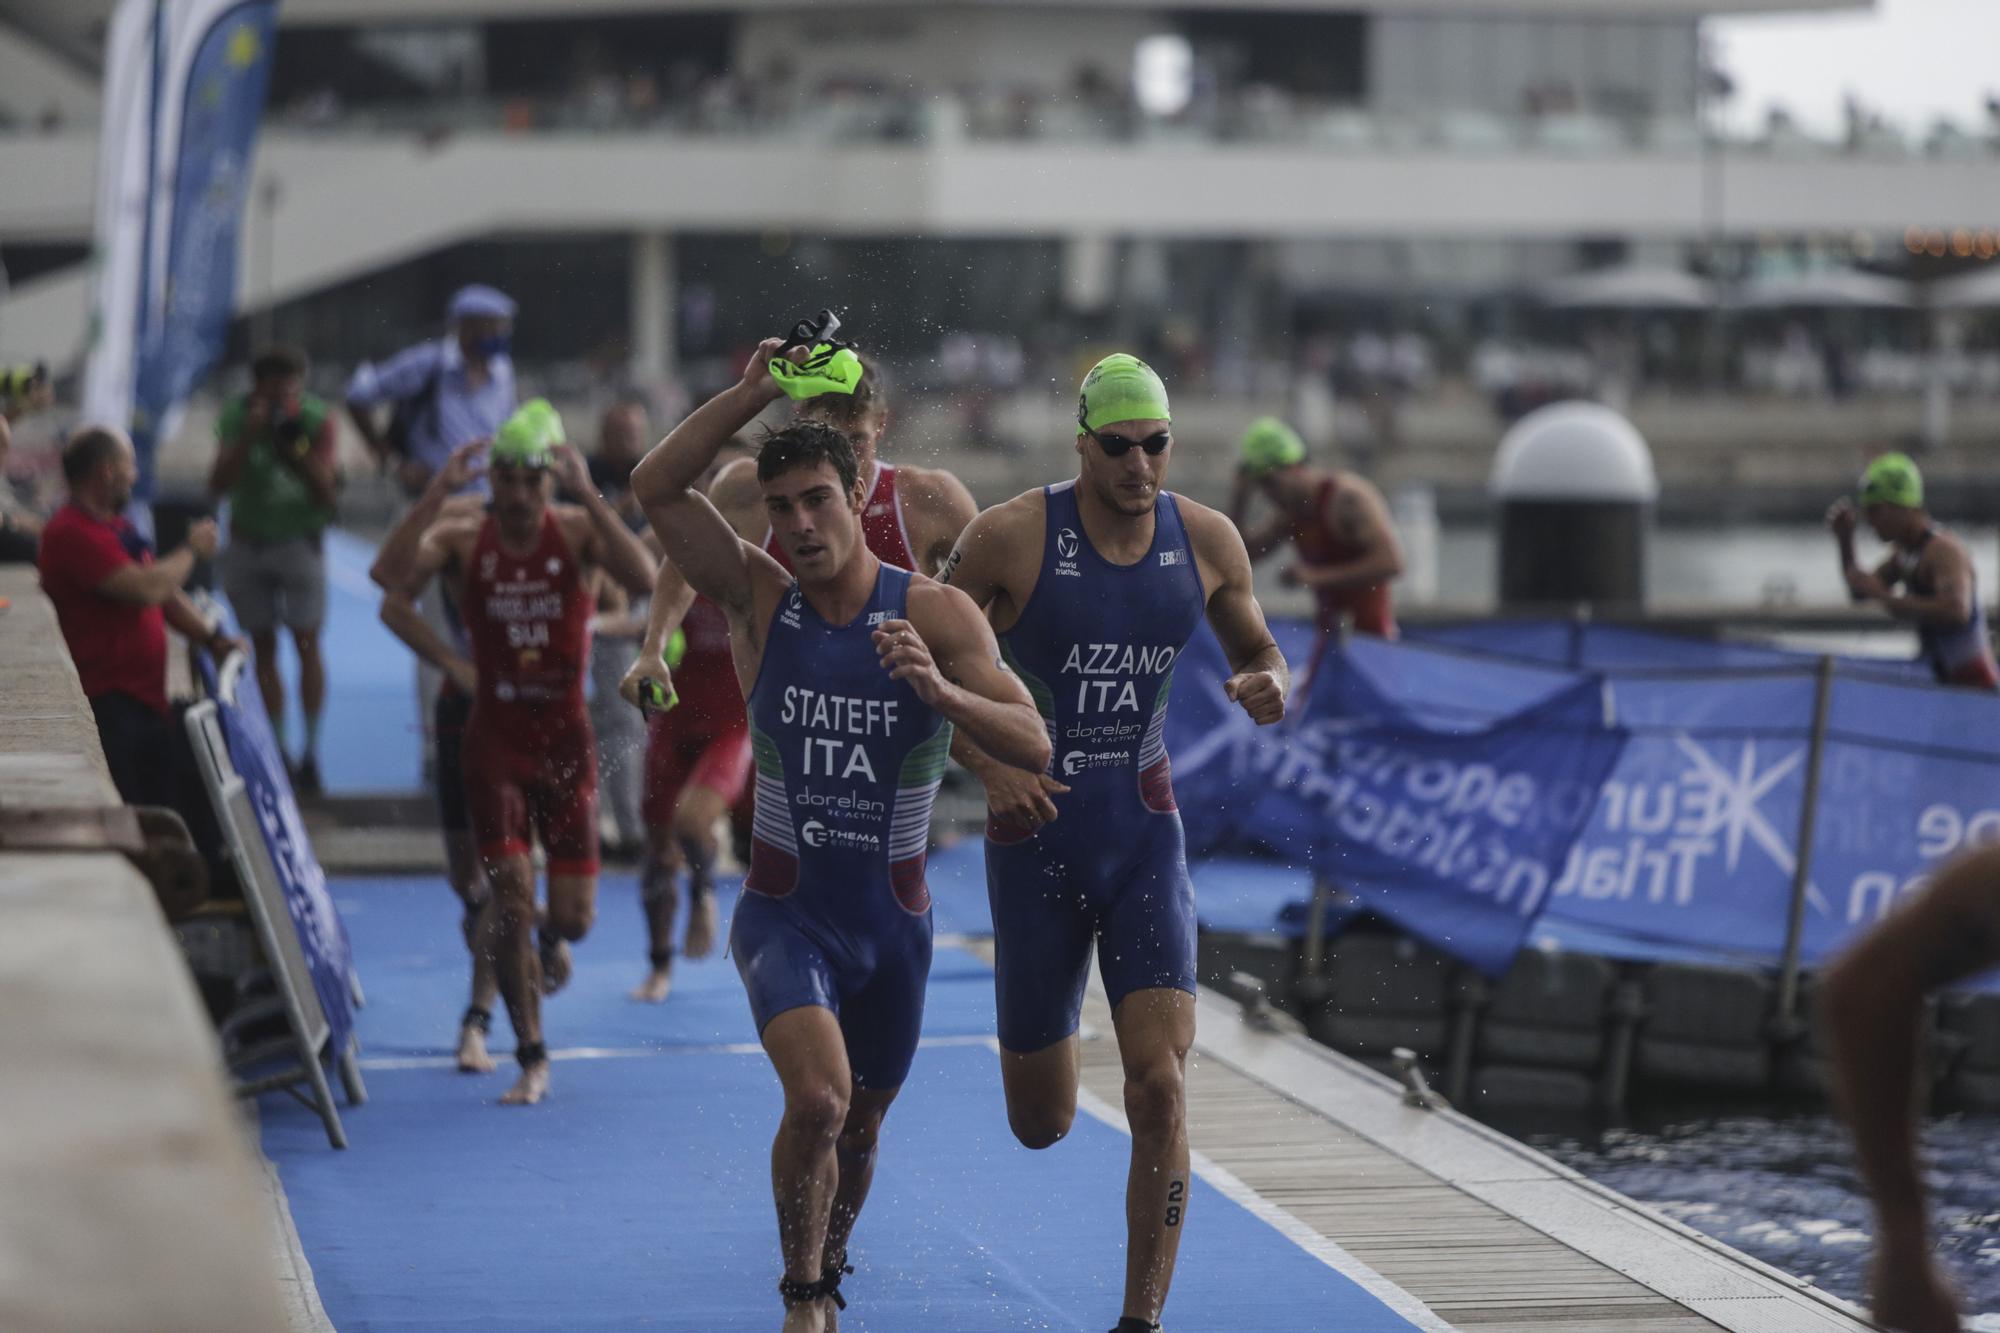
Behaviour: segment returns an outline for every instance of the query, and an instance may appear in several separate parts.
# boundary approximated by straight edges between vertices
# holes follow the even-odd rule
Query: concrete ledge
[[[116,855],[0,854],[0,1012],[11,1017],[0,1029],[0,1201],[0,1327],[12,1333],[209,1333],[284,1329],[272,1244],[252,1153],[225,1079],[211,1027],[148,884]],[[0,805],[115,805],[93,721],[49,606],[28,568],[0,567],[0,595],[13,603],[0,617]]]

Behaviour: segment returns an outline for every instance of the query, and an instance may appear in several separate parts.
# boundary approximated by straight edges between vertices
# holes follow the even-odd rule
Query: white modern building
[[[272,98],[247,219],[239,300],[245,313],[276,308],[315,344],[342,346],[433,323],[443,287],[477,271],[541,299],[554,356],[613,348],[637,367],[673,366],[683,345],[737,333],[725,291],[790,309],[800,289],[862,267],[885,281],[902,317],[939,324],[1096,318],[1110,308],[1196,305],[1203,321],[1256,321],[1256,290],[1478,293],[1637,253],[1675,263],[1725,247],[1799,243],[1858,258],[1901,256],[1908,231],[2000,228],[2000,149],[1977,133],[1926,145],[1866,134],[1836,145],[1785,135],[1728,144],[1706,135],[1701,20],[1722,12],[1839,8],[1839,0],[1214,0],[1193,9],[1125,0],[812,4],[765,0],[286,0]],[[86,341],[86,264],[95,171],[96,54],[110,0],[0,0],[0,255],[15,279],[0,304],[0,358],[74,363]]]

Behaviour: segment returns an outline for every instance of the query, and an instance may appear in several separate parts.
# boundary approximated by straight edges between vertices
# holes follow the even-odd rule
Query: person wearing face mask
[[[344,394],[351,419],[371,452],[386,466],[394,466],[405,493],[416,497],[455,449],[472,440],[493,438],[516,406],[516,385],[510,351],[515,301],[492,287],[474,284],[457,290],[447,306],[448,336],[410,346],[382,363],[363,362],[352,375]],[[385,424],[378,413],[385,404],[394,409]],[[469,483],[469,489],[484,491],[484,481]]]
[[[514,371],[509,351],[516,302],[491,286],[471,285],[456,291],[446,308],[450,334],[409,347],[381,363],[364,363],[354,371],[344,394],[350,417],[367,446],[385,469],[393,466],[404,492],[414,501],[456,449],[472,441],[495,438],[518,403]],[[416,669],[419,716],[425,720],[424,772],[431,781],[449,780],[450,763],[439,763],[440,750],[451,751],[465,723],[464,702],[441,692],[443,677],[421,658]],[[461,627],[448,587],[435,583],[421,591],[417,604],[428,625],[439,634],[457,638]],[[463,493],[483,497],[490,492],[484,472],[464,482]],[[392,409],[386,422],[380,418],[384,405]],[[440,789],[441,802],[455,800]]]

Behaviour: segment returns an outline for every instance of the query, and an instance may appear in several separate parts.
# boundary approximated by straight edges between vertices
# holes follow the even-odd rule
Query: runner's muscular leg
[[[540,1018],[541,970],[534,939],[536,911],[533,867],[526,854],[488,858],[484,864],[494,900],[489,910],[498,984],[515,1032],[518,1050],[531,1054],[542,1049],[542,1032]],[[501,1100],[508,1104],[537,1102],[547,1086],[548,1066],[545,1052],[523,1064],[521,1080]]]
[[[492,896],[484,882],[474,838],[469,830],[448,830],[444,835],[448,880],[464,907],[464,934],[472,965],[470,1006],[461,1027],[456,1062],[461,1072],[486,1073],[496,1068],[486,1049],[486,1027],[499,996],[496,971],[498,913],[493,908]]]
[[[1195,997],[1177,988],[1150,988],[1128,993],[1113,1010],[1124,1073],[1124,1104],[1133,1139],[1126,1203],[1128,1236],[1124,1315],[1150,1321],[1159,1319],[1173,1275],[1190,1192],[1189,1152],[1186,1127],[1185,1062],[1195,1033]]]
[[[729,796],[708,786],[691,784],[680,799],[674,815],[673,838],[690,868],[690,910],[686,946],[688,957],[703,958],[713,951],[718,925],[719,912],[713,893],[713,866],[721,848],[715,830],[731,803]]]
[[[641,905],[648,933],[649,973],[645,981],[631,992],[631,999],[655,1003],[665,999],[671,987],[671,969],[674,950],[674,931],[679,902],[678,877],[682,863],[679,848],[671,828],[649,825],[647,829],[646,861],[641,873]]]
[[[545,929],[564,941],[575,942],[584,938],[594,923],[598,878],[595,873],[557,873],[553,871],[548,876],[548,896]]]
[[[855,1087],[851,1093],[848,1112],[836,1144],[838,1179],[824,1249],[826,1264],[843,1260],[855,1220],[865,1202],[872,1181],[880,1129],[885,1115],[900,1090],[873,1091]]]
[[[820,1280],[838,1179],[837,1144],[846,1127],[853,1104],[853,1082],[838,1021],[830,1010],[814,1005],[802,1005],[777,1014],[765,1027],[761,1039],[784,1088],[784,1113],[772,1147],[771,1171],[786,1277],[802,1284]],[[817,1333],[826,1326],[820,1302],[787,1311],[785,1333]]]
[[[1034,1150],[1050,1147],[1067,1135],[1075,1117],[1079,1075],[1079,1038],[1075,1032],[1038,1051],[1026,1054],[1001,1049],[1002,1073],[1010,1128],[1023,1145]]]

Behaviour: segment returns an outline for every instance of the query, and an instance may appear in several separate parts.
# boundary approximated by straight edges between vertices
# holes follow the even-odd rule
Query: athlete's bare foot
[[[486,1049],[485,1034],[478,1025],[469,1023],[462,1027],[456,1058],[457,1068],[460,1072],[482,1074],[494,1072],[496,1064]]]
[[[569,982],[573,969],[569,942],[559,937],[542,934],[539,947],[542,973],[542,991],[545,996],[553,996]]]
[[[533,1105],[538,1103],[547,1092],[550,1084],[550,1064],[546,1061],[540,1061],[523,1069],[515,1085],[499,1099],[502,1105]]]
[[[668,964],[651,968],[645,981],[629,994],[633,1000],[649,1003],[659,1003],[665,1000],[670,992],[672,984],[672,965]]]
[[[684,951],[687,957],[694,959],[705,958],[713,952],[718,931],[719,915],[713,890],[694,896],[690,905],[690,916],[685,939]]]

